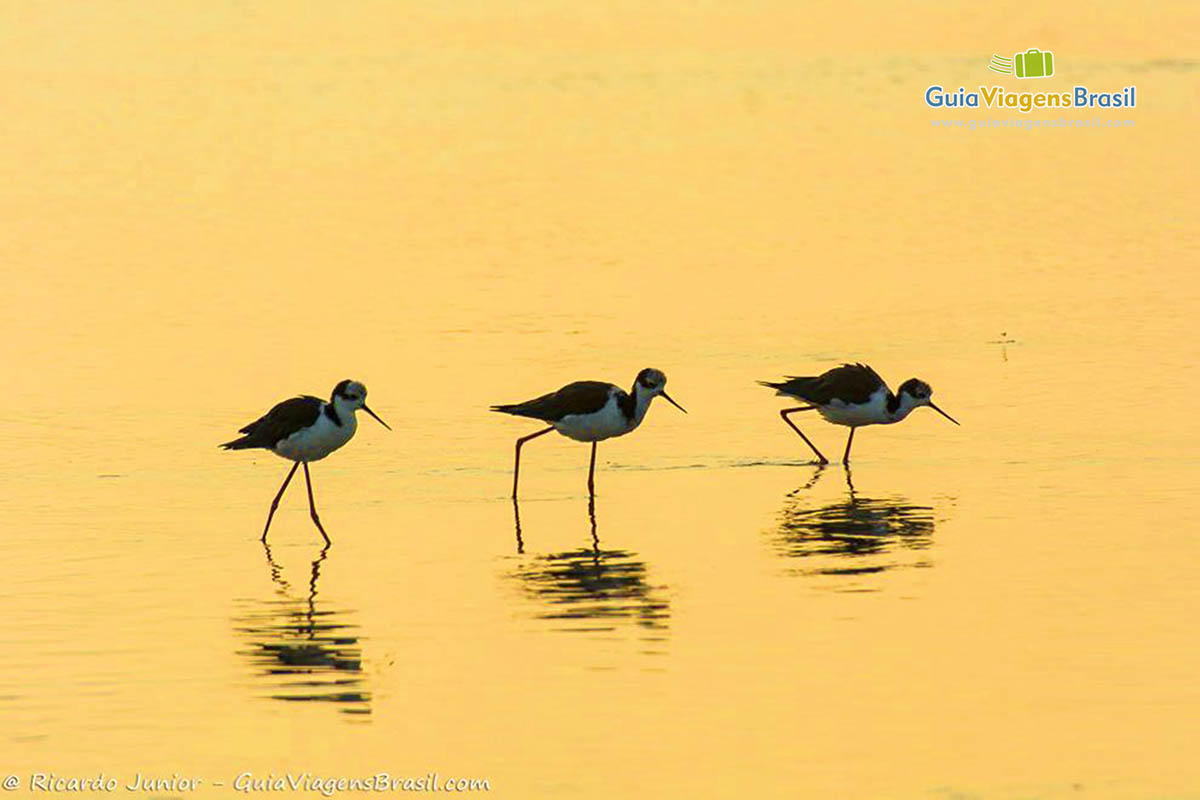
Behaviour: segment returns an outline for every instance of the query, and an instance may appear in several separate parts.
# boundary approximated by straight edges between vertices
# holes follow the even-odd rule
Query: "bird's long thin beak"
[[[931,402],[930,401],[929,406],[955,424],[960,426],[960,423],[941,409]]]
[[[362,409],[365,411],[388,430],[393,430],[385,422],[372,411],[369,407],[364,404]]]
[[[675,401],[664,391],[661,393],[664,398],[678,409],[686,414],[686,410]]]

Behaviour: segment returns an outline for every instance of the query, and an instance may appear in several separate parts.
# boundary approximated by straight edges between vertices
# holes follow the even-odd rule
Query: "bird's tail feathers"
[[[491,411],[521,416],[531,416],[523,403],[521,404],[502,404],[489,406]]]
[[[759,385],[774,389],[780,394],[792,396],[803,397],[803,394],[815,379],[811,377],[802,377],[790,376],[786,380],[777,382],[767,381],[758,381]]]

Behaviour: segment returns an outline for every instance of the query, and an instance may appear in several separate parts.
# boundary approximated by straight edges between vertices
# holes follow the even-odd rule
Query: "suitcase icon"
[[[1054,71],[1052,51],[1040,51],[1034,47],[1023,53],[1014,54],[1014,74],[1019,78],[1038,78],[1052,76]]]

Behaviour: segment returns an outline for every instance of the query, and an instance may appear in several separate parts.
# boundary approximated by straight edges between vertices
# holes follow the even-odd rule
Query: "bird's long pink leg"
[[[813,410],[815,406],[805,406],[781,410],[780,414],[782,418],[805,442],[817,456],[820,464],[829,464],[828,460],[822,454],[788,417],[789,415],[800,411]]]
[[[593,441],[591,451],[591,459],[589,469],[588,484],[589,496],[594,496],[594,472],[597,447],[597,442]]]
[[[296,470],[299,466],[300,462],[296,462],[288,474],[271,504],[267,520],[260,540],[265,544],[268,530],[274,514],[282,497]]]
[[[525,442],[543,435],[554,430],[553,425],[547,428],[533,434],[519,438],[516,442],[515,453],[514,479],[513,483],[512,498],[517,499],[517,493],[521,448]]]
[[[843,465],[849,465],[849,458],[850,450],[856,428],[856,427],[851,426],[849,436],[842,461]]]
[[[331,541],[327,535],[319,519],[315,506],[309,470],[307,462],[302,462],[304,467],[311,517],[319,531],[320,531],[325,541],[327,546],[331,545]]]

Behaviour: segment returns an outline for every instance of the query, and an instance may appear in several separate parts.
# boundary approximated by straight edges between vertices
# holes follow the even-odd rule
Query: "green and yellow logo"
[[[980,86],[974,92],[961,87],[956,91],[946,91],[942,85],[936,84],[928,87],[925,92],[925,102],[931,109],[968,108],[1013,109],[1025,114],[1039,109],[1130,108],[1136,108],[1136,85],[1130,85],[1111,92],[1095,92],[1083,85],[1074,85],[1068,90],[1051,92],[1039,91],[1011,91],[999,85]],[[1024,79],[1051,77],[1055,75],[1055,61],[1053,52],[1031,48],[1008,58],[993,54],[989,66],[991,71]]]
[[[1049,51],[1041,51],[1035,48],[1031,48],[1023,53],[1017,53],[1011,58],[1004,57],[994,54],[989,64],[989,69],[1002,74],[1011,75],[1024,79],[1049,77],[1054,74],[1054,64],[1053,53]]]

